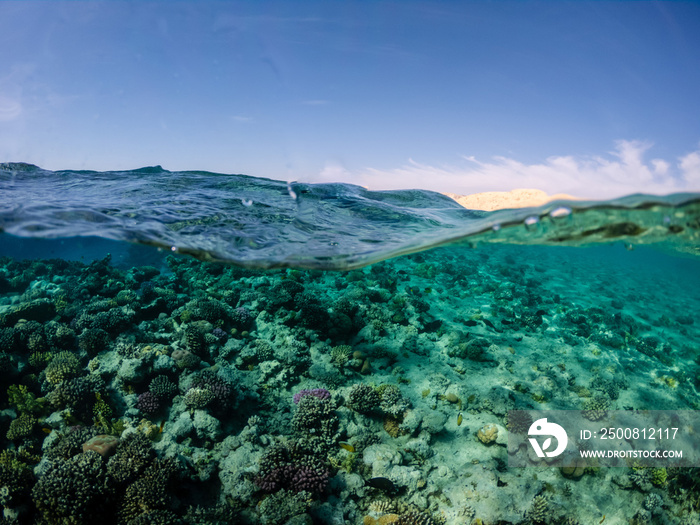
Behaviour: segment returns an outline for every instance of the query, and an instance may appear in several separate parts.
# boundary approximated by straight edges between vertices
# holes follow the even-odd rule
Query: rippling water
[[[158,166],[128,171],[49,171],[26,163],[0,163],[0,230],[19,237],[61,238],[90,236],[150,245],[207,260],[223,261],[254,268],[300,267],[337,270],[358,268],[388,258],[454,242],[485,242],[527,244],[576,245],[620,240],[631,245],[654,243],[666,249],[700,255],[700,194],[676,194],[667,196],[633,195],[609,201],[558,201],[536,208],[488,212],[468,210],[442,194],[424,190],[372,191],[350,184],[318,184],[290,183],[241,175],[227,175],[196,171],[170,172]]]

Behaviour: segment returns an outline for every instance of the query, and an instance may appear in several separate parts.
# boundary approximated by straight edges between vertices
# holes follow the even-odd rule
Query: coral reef
[[[382,399],[380,394],[373,388],[363,383],[357,383],[351,387],[347,397],[347,405],[352,409],[360,413],[365,414],[370,413],[379,407]]]
[[[32,498],[37,510],[40,519],[47,523],[78,523],[97,522],[103,514],[105,502],[110,494],[107,479],[107,469],[101,456],[96,452],[89,450],[62,461],[56,461],[37,482],[32,489]]]
[[[317,389],[303,389],[297,393],[293,396],[293,400],[294,404],[298,404],[303,397],[307,396],[313,396],[318,398],[322,400],[326,399],[330,399],[330,392],[322,387]]]
[[[0,439],[0,500],[7,523],[199,524],[390,523],[396,524],[499,523],[506,525],[599,523],[601,519],[623,523],[696,523],[700,510],[697,470],[673,465],[632,465],[618,474],[578,462],[559,468],[528,457],[533,469],[510,469],[507,461],[521,449],[511,449],[507,438],[525,439],[534,419],[529,409],[581,410],[587,419],[601,425],[612,410],[697,410],[700,371],[697,354],[700,325],[688,315],[699,303],[677,288],[654,299],[633,285],[627,270],[597,275],[600,259],[580,257],[561,270],[556,256],[519,247],[500,247],[488,250],[453,248],[404,256],[363,269],[334,273],[305,270],[256,271],[170,255],[138,265],[116,267],[109,257],[91,263],[0,258]],[[574,283],[567,272],[593,276]]]

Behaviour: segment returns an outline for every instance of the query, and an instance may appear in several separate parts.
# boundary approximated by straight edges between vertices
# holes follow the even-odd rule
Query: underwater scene
[[[526,468],[512,467],[508,434],[526,434],[533,422],[527,410],[576,410],[593,422],[613,411],[700,411],[700,194],[636,195],[610,201],[562,201],[535,208],[486,212],[466,209],[442,194],[418,190],[374,192],[347,184],[304,184],[202,172],[169,172],[159,167],[124,172],[48,171],[29,164],[0,164],[0,496],[2,523],[59,524],[466,525],[700,524],[700,471],[697,466],[555,467],[534,456]]]

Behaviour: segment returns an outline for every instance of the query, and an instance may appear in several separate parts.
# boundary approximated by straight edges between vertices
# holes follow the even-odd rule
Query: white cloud
[[[700,149],[677,159],[678,169],[672,169],[673,163],[659,158],[646,162],[643,155],[653,146],[648,142],[619,140],[607,156],[580,157],[574,156],[553,156],[538,164],[526,164],[511,158],[497,156],[490,161],[482,161],[472,156],[463,157],[465,162],[460,165],[436,166],[420,163],[410,159],[407,165],[393,169],[366,168],[354,174],[343,170],[334,173],[324,168],[324,179],[337,174],[336,181],[350,182],[374,189],[395,189],[420,188],[443,192],[467,194],[489,191],[507,191],[519,188],[531,188],[544,190],[548,193],[568,193],[582,198],[597,199],[607,199],[635,193],[666,194],[682,191],[700,191]]]
[[[679,159],[679,167],[681,171],[683,179],[687,182],[688,188],[698,190],[700,187],[700,150],[689,153]]]
[[[650,161],[653,167],[654,172],[659,175],[666,175],[670,167],[670,164],[662,159],[653,159]]]

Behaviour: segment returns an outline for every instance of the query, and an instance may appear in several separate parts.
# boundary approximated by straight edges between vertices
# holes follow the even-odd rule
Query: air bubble
[[[495,224],[492,226],[492,230],[495,232],[496,232],[500,231],[502,227],[501,224]]]
[[[241,199],[241,203],[246,207],[251,207],[253,203],[252,199],[247,199],[243,198],[245,199]]]
[[[539,217],[534,215],[527,217],[524,221],[524,223],[526,227],[536,226],[539,222]]]
[[[555,219],[569,216],[572,212],[571,208],[565,206],[561,206],[556,208],[550,212],[550,216]]]

